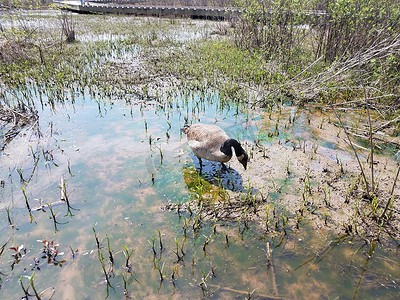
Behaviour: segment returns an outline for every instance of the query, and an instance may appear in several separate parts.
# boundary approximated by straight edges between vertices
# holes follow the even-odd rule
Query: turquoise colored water
[[[185,170],[197,165],[180,130],[186,122],[217,123],[231,135],[252,142],[258,134],[256,127],[247,121],[260,119],[259,115],[245,113],[233,103],[220,108],[217,94],[204,96],[194,95],[186,97],[176,95],[171,103],[129,104],[95,99],[88,96],[76,95],[73,106],[70,100],[51,109],[47,106],[39,109],[39,130],[26,129],[10,143],[1,155],[0,178],[3,182],[0,192],[0,246],[5,245],[0,252],[0,299],[16,299],[24,296],[21,280],[26,290],[33,273],[33,282],[38,293],[45,291],[41,297],[48,300],[54,291],[53,299],[120,299],[128,296],[134,299],[158,299],[162,298],[195,299],[206,297],[217,299],[242,299],[251,295],[256,299],[288,298],[293,299],[349,299],[355,296],[361,299],[395,299],[398,295],[399,270],[398,249],[377,245],[374,255],[369,259],[369,246],[360,241],[332,236],[328,233],[314,232],[305,222],[299,230],[287,229],[287,235],[263,232],[255,223],[245,230],[238,222],[203,222],[194,230],[193,224],[195,216],[162,210],[162,206],[168,201],[175,203],[188,201],[190,193],[184,179]],[[57,265],[42,256],[43,240],[55,242],[59,251],[55,259],[62,263]],[[69,215],[66,202],[60,203],[60,178],[64,179],[65,189],[71,207]],[[31,208],[39,207],[39,200],[52,206],[37,211],[33,209],[31,221],[22,187]],[[12,255],[16,252],[10,248],[22,246],[26,249],[16,261]],[[279,203],[279,195],[270,195],[274,203]],[[104,269],[109,276],[109,286],[105,281]],[[98,251],[94,230],[100,243]],[[272,252],[268,261],[268,247]],[[58,222],[55,228],[53,214]],[[34,293],[31,286],[28,293]],[[66,92],[66,98],[72,97]]]

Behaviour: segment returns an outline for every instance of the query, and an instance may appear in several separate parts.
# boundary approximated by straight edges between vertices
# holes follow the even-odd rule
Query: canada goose
[[[248,159],[248,155],[237,140],[230,138],[223,129],[215,125],[198,123],[196,124],[187,125],[181,130],[186,134],[189,146],[190,146],[194,154],[198,157],[200,164],[200,174],[202,170],[202,158],[212,161],[221,162],[224,168],[225,167],[224,163],[229,161],[233,155],[232,150],[232,146],[235,150],[235,153],[239,161],[244,167],[246,170]]]

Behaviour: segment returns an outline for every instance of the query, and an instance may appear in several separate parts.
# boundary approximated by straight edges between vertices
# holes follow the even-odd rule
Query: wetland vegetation
[[[398,185],[399,83],[399,9],[396,1],[239,1],[234,2],[243,12],[226,21],[148,18],[118,15],[79,15],[57,10],[8,10],[1,13],[0,52],[0,298],[47,299],[158,298],[339,299],[397,298],[399,289],[400,189]],[[215,163],[207,162],[200,177],[198,160],[192,155],[180,130],[186,123],[200,122],[217,124],[242,143],[251,157],[246,171],[234,159],[224,171]]]

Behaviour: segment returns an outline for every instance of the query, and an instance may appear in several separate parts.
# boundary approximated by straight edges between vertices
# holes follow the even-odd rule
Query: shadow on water
[[[193,161],[194,166],[196,170],[203,179],[212,184],[218,187],[228,190],[236,192],[245,193],[251,193],[249,194],[254,195],[259,191],[252,187],[245,187],[243,184],[243,179],[239,172],[225,163],[225,166],[218,162],[209,161],[204,159],[202,160],[203,164],[201,175],[200,174],[200,165],[199,160],[192,152],[189,155]],[[232,159],[236,159],[233,156]]]

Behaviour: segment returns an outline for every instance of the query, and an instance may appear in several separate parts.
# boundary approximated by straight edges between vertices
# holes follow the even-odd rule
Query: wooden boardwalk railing
[[[70,1],[54,1],[55,4],[61,5],[63,9],[69,10],[74,12],[83,13],[116,14],[129,14],[141,16],[173,17],[188,17],[193,18],[214,19],[223,20],[228,18],[237,10],[233,8],[203,7],[177,7],[155,6],[136,5],[128,4],[109,3],[89,2],[89,4],[81,4],[81,2],[76,0]]]

